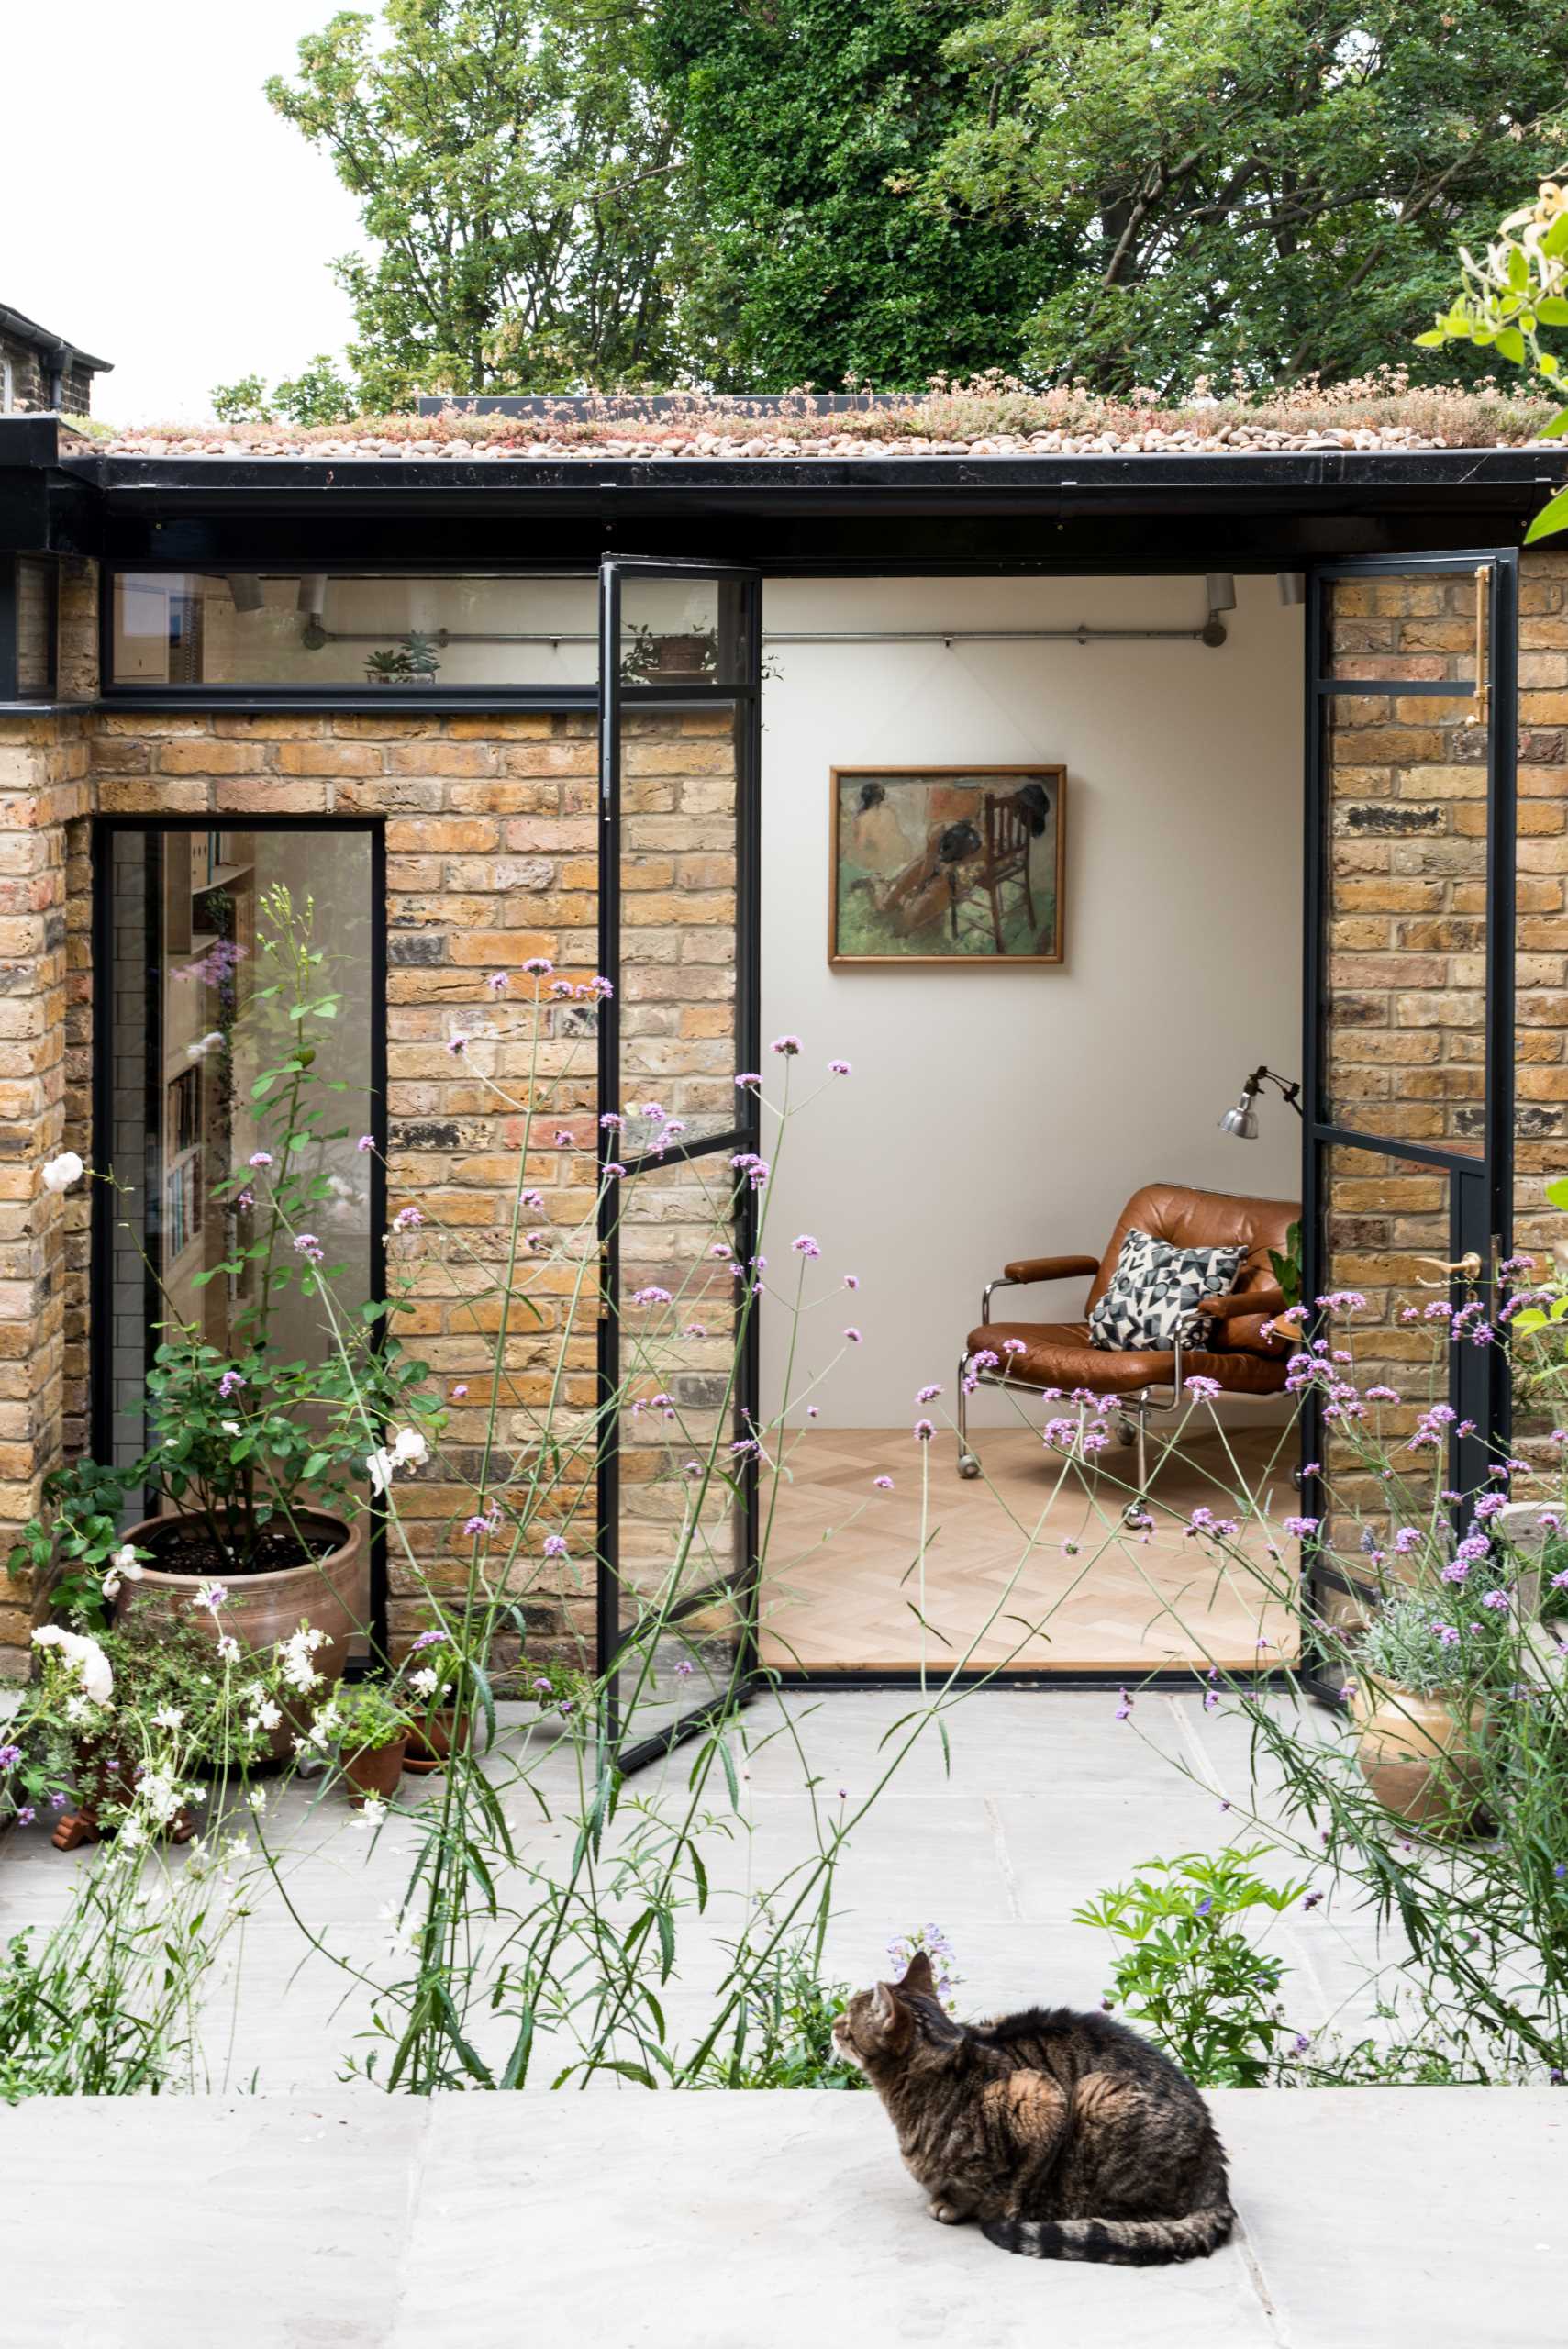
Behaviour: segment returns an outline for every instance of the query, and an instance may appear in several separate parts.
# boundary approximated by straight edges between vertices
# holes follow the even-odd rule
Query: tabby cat
[[[905,2165],[928,2195],[930,2216],[947,2224],[976,2218],[988,2240],[1006,2250],[1039,2257],[1151,2266],[1209,2254],[1228,2239],[1233,2223],[1224,2154],[1207,2109],[1195,2087],[1166,2056],[1106,2014],[1035,2009],[995,2021],[965,2026],[950,2018],[938,1998],[929,1958],[917,1952],[901,1982],[858,1993],[833,2028],[840,2054],[865,2072],[894,2121]]]

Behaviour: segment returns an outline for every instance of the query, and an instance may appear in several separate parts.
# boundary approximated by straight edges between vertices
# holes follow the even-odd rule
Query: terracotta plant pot
[[[373,1796],[388,1801],[396,1791],[403,1772],[407,1739],[400,1738],[386,1745],[341,1755],[344,1775],[351,1789],[350,1799],[354,1809],[361,1809],[367,1797]]]
[[[1385,1809],[1434,1835],[1462,1833],[1475,1814],[1482,1776],[1482,1760],[1477,1749],[1485,1723],[1485,1707],[1475,1701],[1462,1714],[1451,1699],[1356,1685],[1349,1703],[1358,1729],[1357,1762],[1368,1784]]]
[[[308,1508],[295,1511],[296,1521],[307,1533],[333,1538],[334,1545],[327,1553],[299,1565],[261,1575],[200,1575],[159,1571],[155,1563],[146,1563],[140,1578],[121,1584],[116,1614],[123,1616],[139,1597],[164,1594],[215,1642],[227,1632],[250,1653],[261,1653],[295,1631],[303,1620],[327,1635],[312,1659],[327,1691],[341,1678],[348,1659],[350,1640],[360,1628],[361,1520],[349,1523],[330,1512]],[[191,1521],[173,1513],[139,1521],[127,1530],[124,1539],[156,1559],[161,1542],[168,1541],[172,1529]],[[223,1580],[229,1596],[217,1615],[192,1604],[205,1582]],[[289,1753],[298,1722],[290,1720],[271,1734],[268,1748],[275,1760]]]
[[[443,1709],[421,1718],[409,1733],[404,1767],[414,1775],[428,1775],[444,1766],[454,1748],[467,1749],[472,1743],[473,1722],[473,1713],[465,1713],[460,1718],[453,1709]]]
[[[50,1836],[53,1847],[66,1852],[100,1840],[105,1832],[115,1833],[115,1827],[104,1828],[100,1812],[110,1804],[128,1803],[135,1790],[129,1766],[118,1753],[88,1748],[79,1755],[80,1786],[76,1806],[61,1813]],[[168,1840],[177,1844],[189,1841],[195,1831],[195,1820],[182,1808],[165,1831]]]

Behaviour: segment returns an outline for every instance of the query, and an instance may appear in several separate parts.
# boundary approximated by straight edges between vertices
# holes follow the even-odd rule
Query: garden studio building
[[[607,1668],[680,1520],[664,1494],[705,1421],[736,1446],[687,1615],[694,1656],[842,1685],[899,1677],[953,1655],[1039,1687],[1193,1668],[1160,1594],[1190,1579],[1192,1551],[1146,1544],[1133,1575],[1073,1586],[1073,1541],[1040,1432],[1095,1346],[1123,1366],[1105,1410],[1122,1491],[1158,1476],[1195,1507],[1217,1446],[1260,1462],[1292,1411],[1284,1347],[1256,1316],[1204,1341],[1222,1367],[1202,1415],[1170,1420],[1172,1364],[1123,1346],[1094,1317],[1129,1228],[1214,1242],[1262,1268],[1299,1248],[1304,1295],[1358,1290],[1374,1351],[1440,1383],[1453,1423],[1435,1479],[1473,1486],[1499,1443],[1544,1441],[1487,1350],[1399,1316],[1415,1290],[1489,1314],[1508,1258],[1555,1237],[1543,1190],[1568,1149],[1568,552],[1521,542],[1566,462],[1559,448],[1392,445],[1160,450],[775,438],[755,414],[695,453],[658,412],[556,405],[489,439],[437,417],[375,443],[86,442],[50,416],[0,417],[0,1058],[6,1162],[0,1333],[0,1496],[10,1541],[62,1458],[136,1456],[149,1353],[169,1312],[223,1341],[230,1177],[249,1130],[207,1044],[248,1001],[269,892],[311,904],[339,995],[331,1063],[346,1129],[330,1236],[351,1302],[406,1290],[408,1332],[450,1410],[440,1453],[408,1481],[406,1520],[431,1579],[462,1523],[495,1355],[464,1274],[512,1247],[522,1067],[534,1067],[529,1177],[558,1220],[591,1212],[603,1163],[615,1163],[589,1262],[553,1293],[572,1329],[562,1405],[590,1431],[571,1559],[534,1553],[517,1586],[530,1643]],[[718,1309],[668,1319],[644,1396],[623,1387],[635,1297],[690,1295],[762,1252],[770,1264],[733,1364],[715,1356]],[[1051,1613],[1049,1637],[985,1621],[994,1524],[1045,1513],[1027,1596]],[[418,1625],[400,1550],[369,1552],[363,1642],[401,1653]],[[533,1322],[505,1351],[499,1440],[523,1449],[539,1396]],[[1307,1518],[1336,1435],[1310,1414],[1269,1507]],[[1207,1619],[1207,1653],[1250,1670],[1272,1626],[1220,1590]],[[13,1582],[0,1598],[0,1653],[22,1674],[36,1595]],[[728,1259],[691,1244],[717,1177],[728,1204]],[[52,1192],[39,1169],[63,1149],[114,1177]],[[537,987],[529,960],[614,989],[602,1002]],[[700,1669],[664,1691],[651,1738],[699,1704]],[[799,1113],[780,1150],[769,1122],[786,1081]]]

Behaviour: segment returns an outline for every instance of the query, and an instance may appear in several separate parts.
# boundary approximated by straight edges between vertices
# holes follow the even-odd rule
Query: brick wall
[[[62,1197],[45,1191],[39,1170],[68,1141],[66,1064],[66,829],[88,806],[88,747],[83,718],[34,718],[0,717],[0,1560],[39,1505],[41,1479],[61,1456],[64,1439],[68,1266],[82,1260],[86,1204],[78,1193]],[[0,1676],[25,1671],[30,1617],[28,1593],[0,1578]]]
[[[419,716],[102,712],[0,724],[0,1542],[31,1511],[46,1467],[86,1430],[86,1198],[43,1195],[36,1170],[63,1142],[91,1157],[90,812],[382,817],[388,857],[390,1207],[412,1200],[460,1229],[480,1262],[465,1265],[434,1227],[404,1242],[417,1283],[411,1333],[443,1381],[470,1386],[451,1425],[454,1483],[405,1487],[417,1548],[438,1580],[463,1570],[441,1559],[445,1526],[462,1513],[483,1431],[492,1302],[473,1293],[503,1270],[520,1126],[481,1082],[484,1068],[515,1089],[528,1063],[528,1016],[513,993],[496,1040],[453,1059],[449,1032],[492,1014],[483,978],[535,952],[582,976],[596,959],[596,776],[592,726],[578,715]],[[1333,737],[1331,1088],[1346,1117],[1385,1135],[1465,1147],[1477,1140],[1484,900],[1484,745],[1470,697],[1401,694],[1401,683],[1466,675],[1475,621],[1469,581],[1343,582],[1335,613],[1340,674],[1369,689],[1340,701]],[[699,1130],[733,1114],[735,983],[732,748],[722,712],[636,718],[626,751],[626,1090]],[[1555,1242],[1562,1221],[1540,1204],[1540,1183],[1568,1160],[1568,555],[1528,556],[1524,574],[1518,949],[1520,1241]],[[1342,1152],[1332,1168],[1333,1277],[1384,1301],[1373,1348],[1406,1393],[1420,1385],[1431,1332],[1398,1322],[1395,1305],[1448,1249],[1445,1180],[1373,1152]],[[592,1194],[595,1116],[592,1011],[575,1004],[546,1008],[539,1050],[545,1091],[528,1172],[561,1222],[581,1216]],[[628,1203],[628,1280],[694,1291],[710,1210],[698,1181],[673,1170]],[[728,1327],[719,1284],[707,1275],[695,1320],[639,1332],[631,1364],[648,1393],[669,1391],[694,1420],[719,1408]],[[660,1419],[643,1414],[628,1459],[628,1556],[651,1578],[679,1507]],[[93,573],[78,564],[61,578],[61,689],[86,697],[96,690]],[[559,1333],[519,1327],[507,1342],[507,1441],[526,1444]],[[565,1644],[590,1636],[593,1600],[584,1577],[547,1596],[529,1564],[537,1631]],[[584,1414],[594,1401],[592,1306],[569,1335],[567,1408]],[[14,1667],[27,1628],[20,1602],[5,1592],[0,1650]],[[551,1264],[539,1273],[549,1311],[562,1316],[575,1271]],[[393,1625],[412,1630],[416,1601],[394,1564]],[[713,1556],[726,1555],[729,1527],[715,1522]]]
[[[0,330],[0,362],[9,365],[12,377],[12,403],[15,413],[36,412],[50,409],[52,374],[50,363],[34,344]],[[61,393],[63,412],[85,416],[91,409],[93,373],[74,358],[64,373]]]
[[[537,715],[452,717],[135,713],[101,715],[89,748],[99,811],[247,818],[275,815],[384,817],[387,858],[389,1211],[417,1204],[428,1224],[394,1242],[394,1259],[412,1275],[416,1308],[398,1325],[442,1385],[469,1388],[453,1410],[445,1452],[458,1480],[477,1473],[491,1394],[485,1381],[499,1305],[481,1292],[505,1275],[522,1122],[484,1082],[520,1096],[532,1048],[526,985],[498,1002],[485,991],[485,975],[540,954],[572,975],[591,974],[596,956],[596,751],[590,720]],[[595,1125],[593,1013],[581,1004],[542,1008],[538,1064],[541,1080],[528,1174],[560,1223],[583,1216],[593,1199]],[[533,1425],[520,1407],[543,1403],[575,1272],[565,1263],[531,1271],[528,1288],[545,1319],[514,1314],[501,1399],[503,1440],[522,1447]],[[445,1553],[450,1523],[470,1513],[471,1486],[415,1479],[400,1486],[400,1509],[424,1571],[435,1586],[461,1587],[467,1559]],[[568,1642],[592,1627],[592,1590],[564,1580],[552,1605],[540,1598],[537,1561],[517,1572],[539,1633]],[[591,1304],[568,1341],[567,1414],[592,1407],[594,1349]],[[405,1636],[420,1627],[414,1576],[395,1553],[389,1559],[393,1631]],[[491,1023],[503,1034],[456,1057],[447,1048],[451,1033]]]

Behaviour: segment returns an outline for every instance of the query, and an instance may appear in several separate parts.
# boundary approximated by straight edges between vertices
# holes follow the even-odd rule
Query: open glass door
[[[1313,1563],[1316,1604],[1332,1620],[1359,1613],[1355,1579],[1342,1563],[1391,1519],[1448,1507],[1461,1513],[1507,1443],[1509,1404],[1504,1352],[1487,1341],[1511,1241],[1515,1040],[1513,1035],[1518,557],[1509,551],[1369,560],[1321,567],[1309,584],[1305,1296],[1351,1289],[1366,1300],[1352,1319],[1358,1382],[1391,1388],[1400,1400],[1380,1406],[1380,1424],[1399,1463],[1396,1491],[1362,1464],[1355,1431],[1314,1397],[1307,1419],[1304,1511],[1323,1520],[1323,1548],[1338,1551],[1340,1566]],[[1412,1448],[1409,1440],[1435,1404],[1442,1440]]]
[[[746,1683],[754,1668],[755,1199],[751,1174],[760,1135],[756,1090],[736,1081],[758,1063],[757,806],[761,591],[758,574],[733,566],[608,558],[600,570],[601,813],[600,966],[615,990],[602,1008],[599,1043],[602,1297],[599,1329],[598,1630],[600,1667],[609,1675],[607,1737],[623,1770],[660,1753]]]

